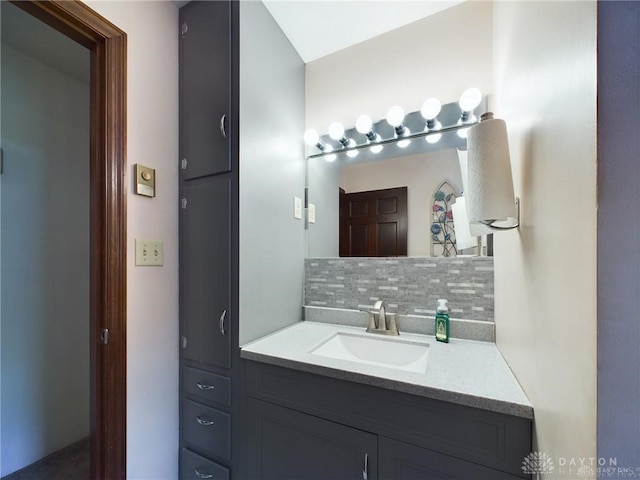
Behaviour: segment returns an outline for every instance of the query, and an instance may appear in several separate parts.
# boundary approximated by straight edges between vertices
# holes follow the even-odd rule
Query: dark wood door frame
[[[126,34],[80,1],[42,1],[12,1],[15,5],[91,50],[90,110],[90,266],[91,409],[91,479],[117,479],[126,477],[126,182]],[[108,342],[104,344],[101,338],[103,329],[108,329]]]

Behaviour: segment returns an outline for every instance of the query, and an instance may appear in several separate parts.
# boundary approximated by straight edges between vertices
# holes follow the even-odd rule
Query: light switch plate
[[[163,242],[159,240],[138,240],[137,238],[135,242],[136,248],[135,262],[136,266],[163,266]]]
[[[315,223],[316,221],[316,208],[315,204],[309,202],[308,207],[308,219],[309,223]]]
[[[135,173],[135,192],[140,195],[151,197],[155,197],[155,169],[150,168],[136,163],[134,167]]]
[[[302,199],[298,197],[294,197],[294,218],[298,219],[302,219]]]

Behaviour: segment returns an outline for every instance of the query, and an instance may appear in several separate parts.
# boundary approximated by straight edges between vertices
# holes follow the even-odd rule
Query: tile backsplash
[[[398,257],[391,258],[305,258],[305,305],[310,306],[357,310],[371,308],[376,300],[385,300],[388,311],[407,315],[434,316],[438,298],[447,298],[451,317],[455,318],[493,322],[494,316],[494,278],[493,257]]]

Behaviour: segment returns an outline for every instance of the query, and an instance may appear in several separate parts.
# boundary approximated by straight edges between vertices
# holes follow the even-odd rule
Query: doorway
[[[87,280],[89,326],[88,330],[90,359],[89,365],[91,469],[90,478],[125,478],[126,462],[126,194],[124,180],[125,176],[126,126],[126,34],[79,1],[57,2],[20,1],[12,3],[88,49],[90,53],[89,103],[90,107],[87,175],[89,200],[86,210],[88,217],[88,245]],[[44,342],[56,340],[44,334]]]

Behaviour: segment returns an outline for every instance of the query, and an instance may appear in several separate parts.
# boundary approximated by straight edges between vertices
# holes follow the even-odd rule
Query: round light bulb
[[[362,134],[366,134],[370,132],[372,128],[373,123],[371,118],[367,115],[361,115],[356,119],[355,127],[358,132]]]
[[[457,131],[457,135],[461,138],[466,139],[467,137],[469,128],[462,128]]]
[[[330,153],[332,154],[326,155],[325,154],[324,159],[328,162],[333,162],[336,160],[337,156],[335,153]]]
[[[352,158],[356,157],[359,153],[359,151],[357,150],[348,150],[346,153],[347,156],[351,158]]]
[[[397,143],[398,147],[402,148],[406,148],[411,142],[412,141],[408,139],[404,139],[402,140],[401,140]]]
[[[459,100],[459,106],[463,112],[469,112],[474,110],[480,103],[482,99],[482,92],[477,88],[473,87],[468,89],[463,92]]]
[[[425,139],[428,143],[433,144],[437,143],[441,138],[442,136],[442,134],[438,133],[437,134],[433,134],[429,135],[426,136]]]
[[[431,120],[437,117],[441,110],[441,104],[439,100],[435,98],[429,98],[423,103],[421,110],[421,115],[427,120]]]
[[[343,125],[339,122],[333,122],[329,127],[329,128],[328,132],[330,137],[335,140],[339,140],[343,138],[345,130]]]
[[[388,110],[386,118],[387,121],[391,126],[396,127],[401,126],[403,122],[405,114],[403,109],[399,106],[393,106]]]
[[[375,154],[381,152],[383,148],[383,145],[381,145],[377,144],[379,145],[374,145],[370,147],[370,151]]]
[[[306,130],[303,137],[306,144],[310,146],[316,146],[319,142],[319,136],[318,132],[314,129],[310,129]]]

